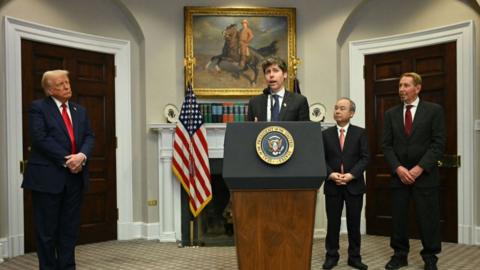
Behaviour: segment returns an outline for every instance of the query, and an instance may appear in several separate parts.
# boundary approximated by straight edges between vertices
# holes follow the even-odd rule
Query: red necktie
[[[412,123],[413,123],[412,119],[411,108],[414,106],[412,105],[406,105],[405,120],[404,130],[406,135],[409,136],[411,135],[412,127]]]
[[[342,127],[340,130],[339,142],[340,140],[340,147],[341,151],[343,151],[345,139],[345,131]],[[343,164],[342,162],[341,167],[341,173],[344,173]]]
[[[71,141],[71,153],[74,154],[76,153],[76,144],[73,129],[72,124],[67,112],[66,107],[67,107],[65,103],[61,105],[62,109],[62,117],[67,128],[68,133]]]

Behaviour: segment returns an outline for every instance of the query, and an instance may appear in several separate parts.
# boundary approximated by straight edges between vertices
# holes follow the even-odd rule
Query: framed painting
[[[296,56],[296,8],[227,8],[205,7],[186,7],[184,9],[185,33],[185,83],[190,82],[196,95],[202,97],[247,97],[261,93],[266,86],[261,65],[262,60],[270,56],[279,56],[288,64],[288,85],[291,90],[298,60]]]

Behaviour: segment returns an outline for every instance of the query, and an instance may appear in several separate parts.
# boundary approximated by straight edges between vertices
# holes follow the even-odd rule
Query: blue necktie
[[[279,97],[278,95],[272,95],[275,101],[271,111],[271,121],[279,121],[280,110]]]

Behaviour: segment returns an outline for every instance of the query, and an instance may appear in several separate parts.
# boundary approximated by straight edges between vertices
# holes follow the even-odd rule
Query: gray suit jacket
[[[417,165],[423,168],[424,172],[419,177],[413,185],[417,187],[435,187],[439,185],[439,174],[437,165],[437,161],[441,159],[443,154],[446,139],[444,114],[441,106],[437,104],[420,100],[414,118],[411,136],[406,136],[404,132],[403,109],[403,104],[398,105],[385,112],[382,147],[385,158],[391,168],[393,177],[392,178],[391,187],[404,185],[396,174],[395,171],[397,167],[402,166],[410,169]]]
[[[283,100],[280,113],[280,121],[309,121],[309,107],[307,99],[302,95],[288,91],[286,89]],[[248,106],[248,110],[247,121],[254,121],[255,117],[260,121],[267,121],[267,109],[268,95],[265,90],[264,93],[260,95],[254,97],[250,99]]]

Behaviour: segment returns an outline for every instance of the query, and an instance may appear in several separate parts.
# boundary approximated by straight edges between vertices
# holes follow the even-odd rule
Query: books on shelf
[[[200,103],[200,109],[205,123],[219,123],[238,122],[242,122],[246,121],[247,117],[248,104],[242,103],[224,102],[222,103]]]

